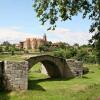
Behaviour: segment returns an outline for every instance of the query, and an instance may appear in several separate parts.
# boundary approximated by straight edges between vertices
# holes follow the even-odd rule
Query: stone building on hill
[[[19,44],[19,48],[26,49],[38,49],[39,47],[40,46],[48,42],[47,39],[46,34],[44,34],[43,38],[26,38],[26,40],[25,41],[21,41]]]

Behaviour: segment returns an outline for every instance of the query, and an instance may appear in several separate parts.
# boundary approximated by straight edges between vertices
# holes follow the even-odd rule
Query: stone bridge
[[[61,58],[48,55],[42,55],[40,56],[34,56],[29,58],[25,61],[19,61],[21,62],[15,61],[1,61],[0,64],[0,88],[5,88],[7,90],[27,90],[28,88],[28,72],[36,63],[41,62],[43,64],[47,71],[49,76],[52,77],[69,78],[74,77],[78,74],[82,75],[83,71],[82,63],[79,63],[78,61],[70,60],[65,61],[67,60],[62,58]]]
[[[49,76],[52,77],[63,77],[61,78],[68,77],[72,77],[73,76],[72,73],[69,68],[67,64],[65,59],[61,58],[48,55],[43,55],[41,56],[37,56],[31,57],[28,59],[27,59],[29,66],[28,64],[29,68],[29,69],[33,67],[33,65],[34,65],[39,62],[41,62],[44,66],[47,71]]]

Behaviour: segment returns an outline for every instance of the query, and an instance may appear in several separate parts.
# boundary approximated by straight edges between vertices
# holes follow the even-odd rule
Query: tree
[[[96,44],[96,51],[97,61],[100,65],[100,38],[99,38],[96,43],[95,46]]]
[[[47,29],[55,29],[57,20],[61,19],[62,21],[71,20],[73,16],[78,15],[76,14],[81,13],[83,14],[83,18],[86,18],[88,16],[90,20],[92,20],[93,23],[92,24],[89,31],[91,32],[95,32],[95,34],[90,41],[93,45],[94,44],[96,43],[97,45],[95,45],[97,53],[98,51],[97,57],[99,54],[99,58],[100,56],[100,51],[98,47],[99,44],[100,47],[100,39],[99,41],[100,37],[100,0],[34,0],[34,2],[33,7],[34,7],[37,14],[37,16],[40,20],[42,23],[42,25],[48,21],[50,22],[51,26],[51,27]],[[100,63],[100,60],[97,61]]]
[[[15,55],[16,48],[14,44],[9,47],[9,51],[11,52],[11,55]]]
[[[11,44],[7,41],[5,41],[0,45],[5,46],[11,46]]]
[[[60,42],[58,43],[59,47],[59,48],[66,49],[66,47],[67,47],[65,42]]]
[[[4,52],[3,51],[3,49],[1,45],[0,47],[0,53]]]
[[[39,51],[42,52],[42,51],[46,52],[50,50],[49,49],[48,45],[40,45],[39,47]]]
[[[72,16],[76,15],[80,12],[84,13],[83,14],[83,18],[87,17],[86,16],[86,15],[90,16],[88,17],[96,22],[91,25],[92,29],[89,31],[94,31],[95,27],[98,27],[100,24],[100,0],[34,0],[34,2],[33,7],[34,7],[37,14],[37,17],[39,17],[41,22],[43,23],[41,24],[43,24],[49,20],[50,24],[53,25],[53,29],[55,26],[56,22],[58,19],[62,19],[62,21],[64,21],[68,19],[70,19],[71,21],[72,17]]]
[[[82,61],[84,61],[85,62],[89,54],[88,54],[87,50],[81,48],[78,52],[76,56],[77,60]]]
[[[39,48],[38,48],[40,52],[45,51],[43,52],[50,51],[51,51],[51,48],[52,42],[49,42],[45,43],[39,46]]]
[[[69,55],[68,51],[66,55],[66,52],[64,49],[61,48],[57,51],[53,51],[53,55],[57,57],[61,57],[66,58],[67,55],[67,57],[68,58],[70,58],[70,53]]]
[[[3,46],[4,46],[4,51],[8,52],[10,48],[11,44],[7,41],[5,41],[0,45]]]

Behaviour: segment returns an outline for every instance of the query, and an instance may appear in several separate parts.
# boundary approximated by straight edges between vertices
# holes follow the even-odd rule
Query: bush
[[[80,61],[85,61],[86,57],[87,59],[88,53],[86,50],[82,49],[80,50],[78,50],[78,52],[76,56],[76,59]]]
[[[53,55],[57,57],[61,57],[66,58],[66,54],[65,50],[61,49],[59,51],[55,51],[54,50]]]
[[[63,57],[67,59],[74,57],[77,53],[77,50],[72,47],[68,47],[70,48],[63,49],[59,48],[61,49],[57,49],[57,51],[53,51],[53,55],[59,57]]]
[[[89,68],[85,67],[83,67],[83,74],[87,74],[89,72]]]
[[[3,49],[0,45],[0,53],[3,52]]]
[[[88,55],[87,58],[85,62],[88,63],[96,63],[96,56],[91,54],[92,55]]]

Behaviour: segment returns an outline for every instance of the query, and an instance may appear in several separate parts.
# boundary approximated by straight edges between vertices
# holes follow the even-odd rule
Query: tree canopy
[[[96,29],[94,28],[97,27],[97,29],[100,23],[100,0],[34,0],[34,2],[33,7],[34,7],[37,14],[37,17],[39,17],[41,22],[42,22],[43,25],[45,22],[49,21],[52,26],[53,24],[53,28],[57,27],[56,26],[56,23],[58,19],[61,19],[63,21],[70,19],[71,21],[72,17],[73,16],[74,16],[78,14],[79,12],[82,13],[83,13],[83,17],[84,19],[87,15],[89,18],[90,19],[94,21],[92,25],[90,26],[92,27],[90,31],[92,32]]]

